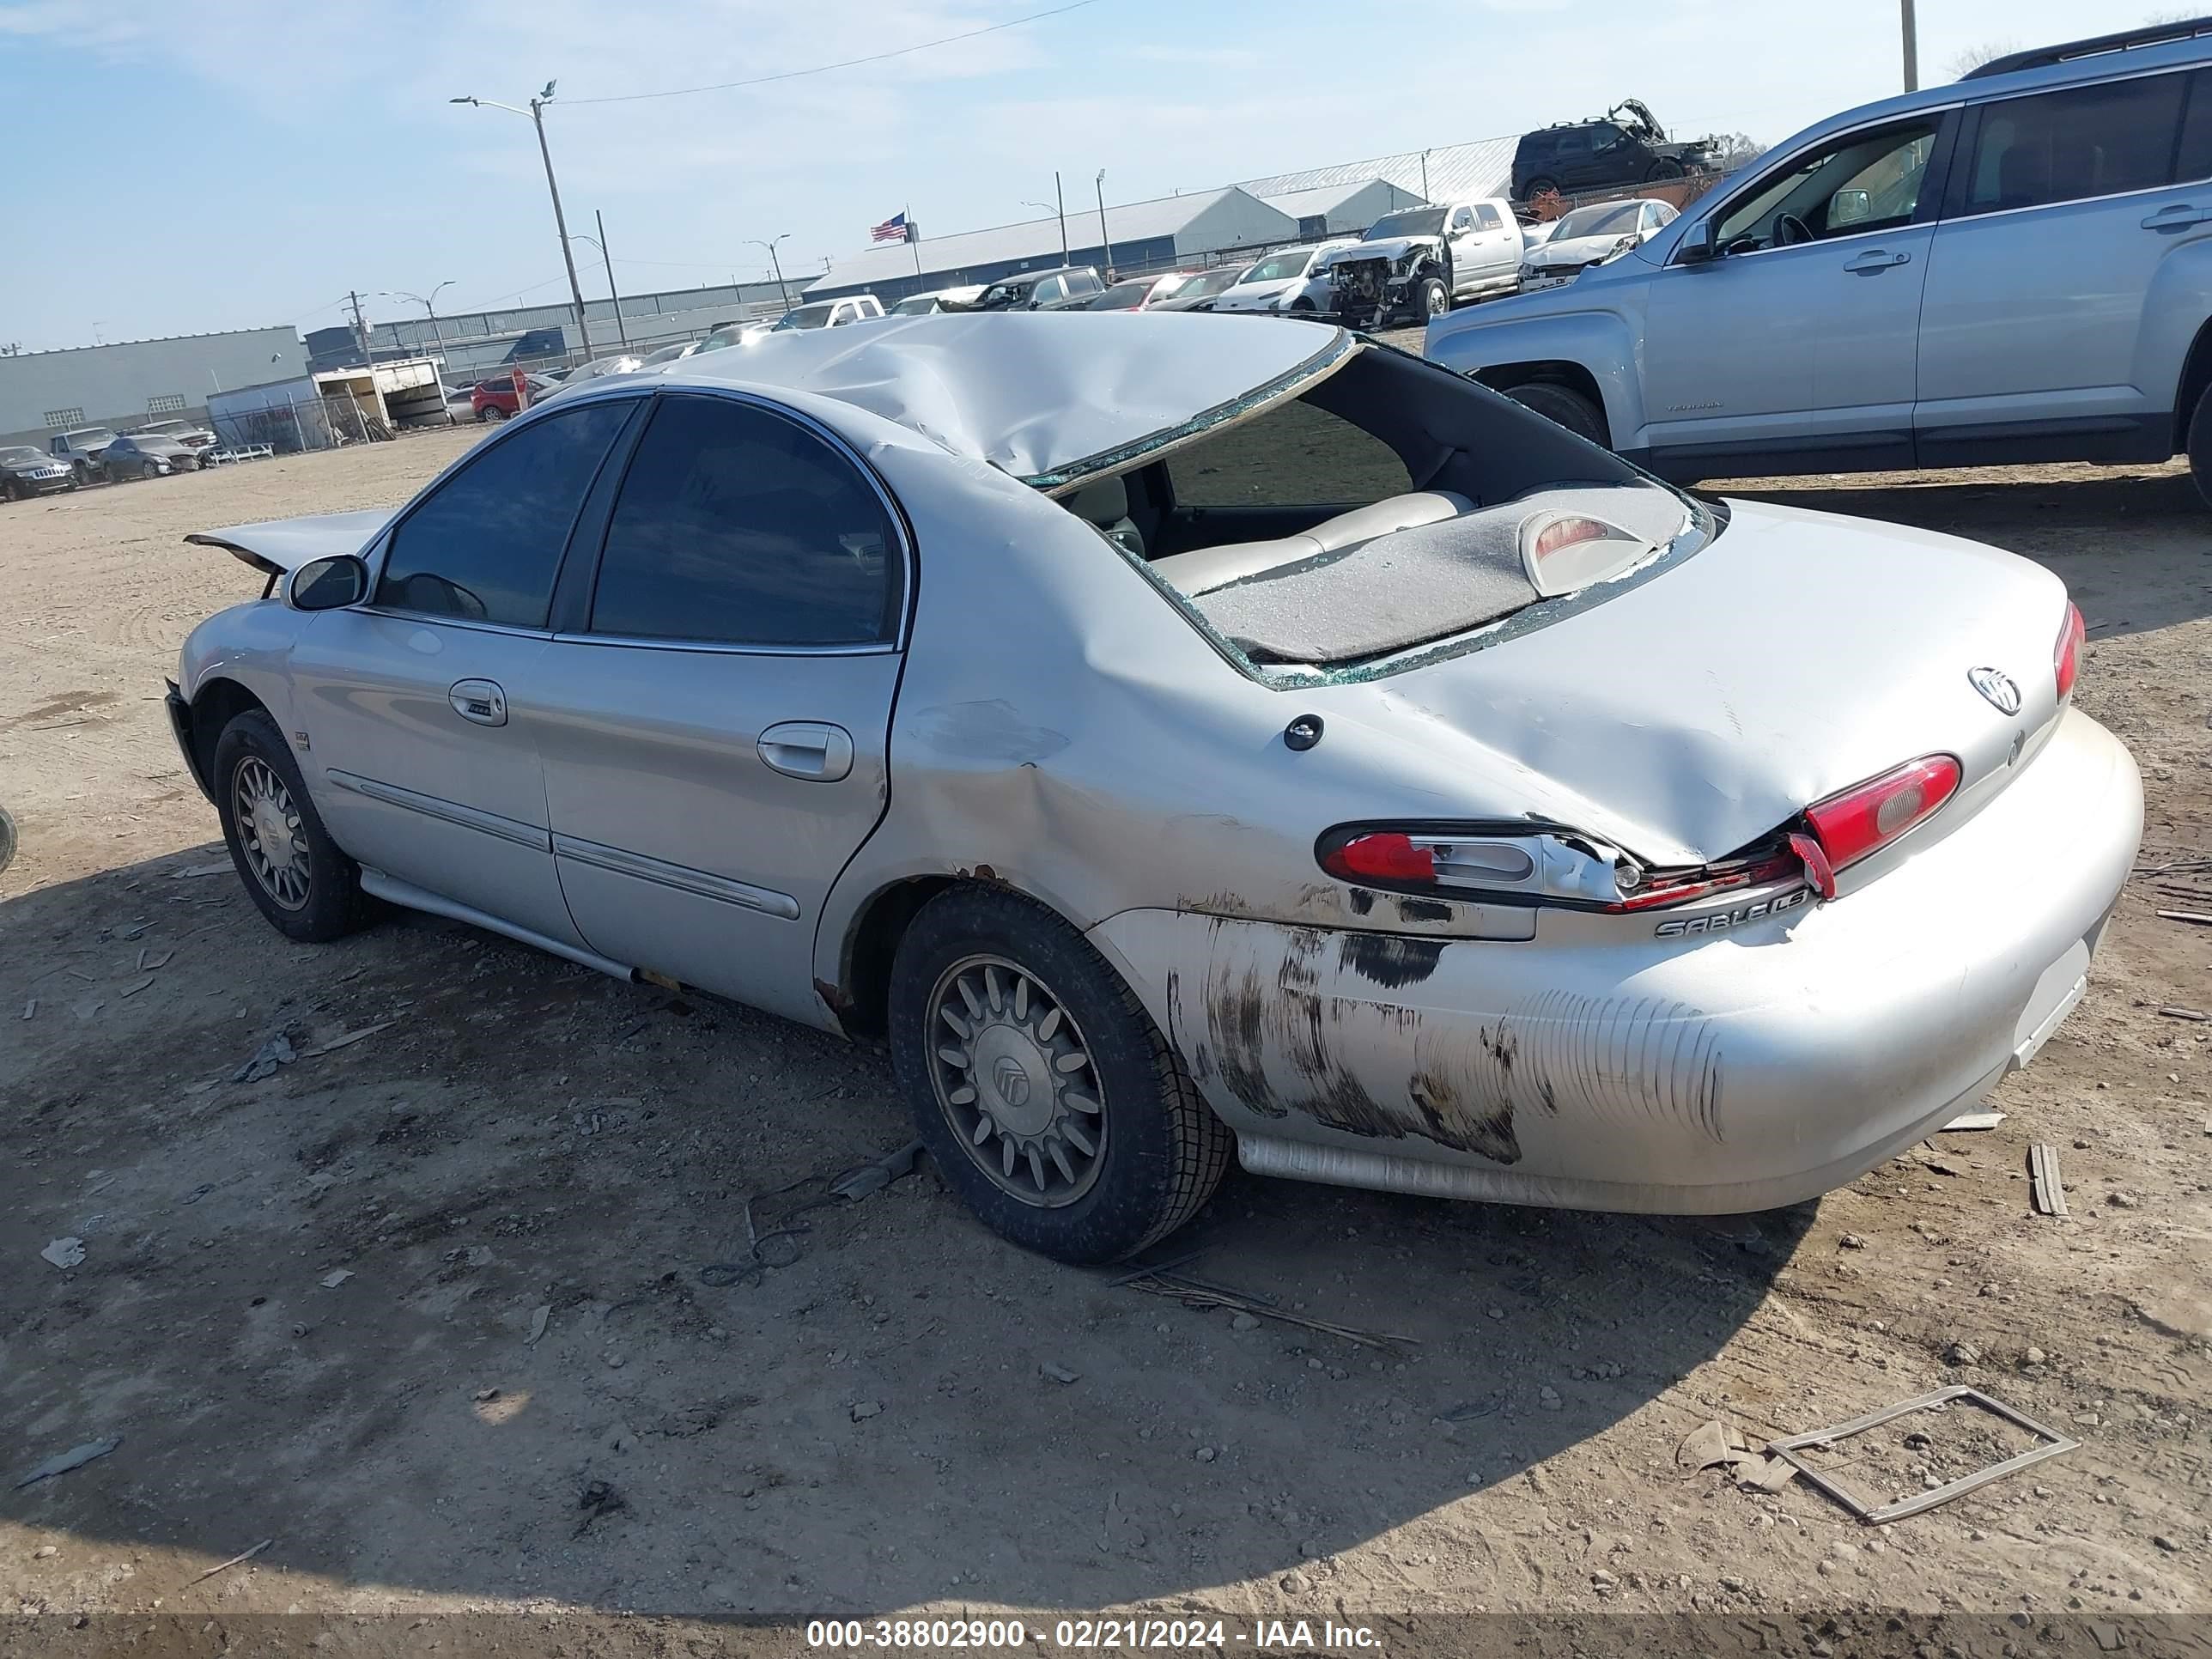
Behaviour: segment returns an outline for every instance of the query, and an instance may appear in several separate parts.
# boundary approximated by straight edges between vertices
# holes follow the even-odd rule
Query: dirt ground
[[[1714,1222],[1546,1213],[1231,1178],[1168,1255],[1203,1252],[1182,1270],[1371,1340],[1203,1310],[1018,1254],[968,1219],[927,1167],[862,1200],[804,1209],[833,1175],[909,1139],[884,1057],[724,1004],[614,981],[453,924],[401,917],[332,947],[290,946],[253,912],[172,744],[159,698],[185,632],[259,580],[185,532],[254,519],[398,502],[472,440],[465,430],[0,508],[0,797],[21,821],[21,850],[0,897],[0,1613],[179,1615],[194,1631],[256,1613],[529,1612],[532,1628],[677,1635],[712,1621],[988,1610],[1204,1609],[1231,1619],[1397,1620],[1401,1650],[1474,1612],[1706,1613],[1780,1651],[1827,1652],[1811,1610],[1863,1606],[1956,1615],[2204,1613],[2212,1557],[2212,1027],[2157,1012],[2212,1006],[2212,929],[2155,919],[2155,908],[2212,910],[2212,872],[2143,874],[2130,885],[2086,999],[2036,1064],[1998,1089],[1995,1131],[1946,1134],[1811,1206]],[[2175,469],[2051,469],[1730,485],[1737,492],[1956,532],[2018,550],[2066,578],[2092,629],[2079,702],[2134,748],[2150,796],[2144,866],[2212,856],[2212,521]],[[1759,1439],[1838,1421],[1962,1380],[2081,1440],[2081,1448],[1917,1518],[1870,1531],[1802,1481],[1768,1496],[1676,1467],[1677,1443],[1715,1415]],[[1832,1459],[1870,1496],[1906,1494],[1996,1452],[2002,1439],[1960,1407],[1839,1447]],[[2039,1139],[2060,1150],[2072,1218],[2032,1214],[2025,1159]],[[75,1471],[16,1488],[41,1460],[111,1437],[120,1445]],[[277,1031],[307,1054],[258,1082],[233,1076]],[[63,1237],[82,1241],[79,1266],[40,1259]]]

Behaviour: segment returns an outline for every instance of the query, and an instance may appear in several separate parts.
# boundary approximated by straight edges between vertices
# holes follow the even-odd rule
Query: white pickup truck
[[[1318,260],[1313,275],[1330,277],[1337,318],[1358,327],[1374,328],[1395,323],[1424,324],[1455,305],[1516,289],[1523,247],[1523,233],[1508,203],[1502,197],[1399,210],[1375,222],[1362,240]]]

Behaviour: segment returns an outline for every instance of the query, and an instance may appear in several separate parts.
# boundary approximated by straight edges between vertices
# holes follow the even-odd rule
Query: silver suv
[[[1674,225],[1559,288],[1432,320],[1425,351],[1670,479],[2069,459],[2148,462],[2186,450],[2201,490],[2212,493],[2212,21],[2159,26],[1997,59],[1963,80],[1834,116],[1769,152],[1693,204]]]

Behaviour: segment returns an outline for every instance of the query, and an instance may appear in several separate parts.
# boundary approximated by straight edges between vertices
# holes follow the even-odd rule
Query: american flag
[[[908,230],[906,213],[902,211],[872,228],[871,233],[872,243],[902,242],[908,239]]]

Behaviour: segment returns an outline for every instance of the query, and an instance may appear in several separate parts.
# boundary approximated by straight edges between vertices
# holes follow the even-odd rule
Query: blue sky
[[[927,234],[1032,217],[1022,199],[1050,201],[1055,167],[1081,198],[1103,165],[1110,202],[1522,130],[1640,96],[1678,133],[1741,130],[1770,143],[1829,112],[1898,90],[1900,47],[1891,0],[1817,6],[1749,0],[1093,0],[1074,11],[892,61],[740,91],[600,105],[583,100],[761,76],[930,40],[1036,12],[1066,0],[708,0],[617,7],[574,0],[446,0],[343,7],[287,0],[216,0],[181,9],[93,0],[0,0],[0,340],[33,349],[271,324],[326,325],[343,290],[360,289],[372,317],[410,310],[383,292],[444,290],[441,312],[562,299],[566,284],[534,141],[525,119],[446,102],[461,93],[520,104],[550,76],[560,82],[548,130],[573,230],[603,210],[624,292],[765,276],[766,257],[750,240],[792,233],[781,251],[793,275],[866,242],[868,226],[908,204]],[[1942,79],[1968,48],[2063,39],[2092,27],[2081,6],[2056,0],[1919,0],[1923,80]],[[594,249],[577,246],[587,298],[605,293]]]

